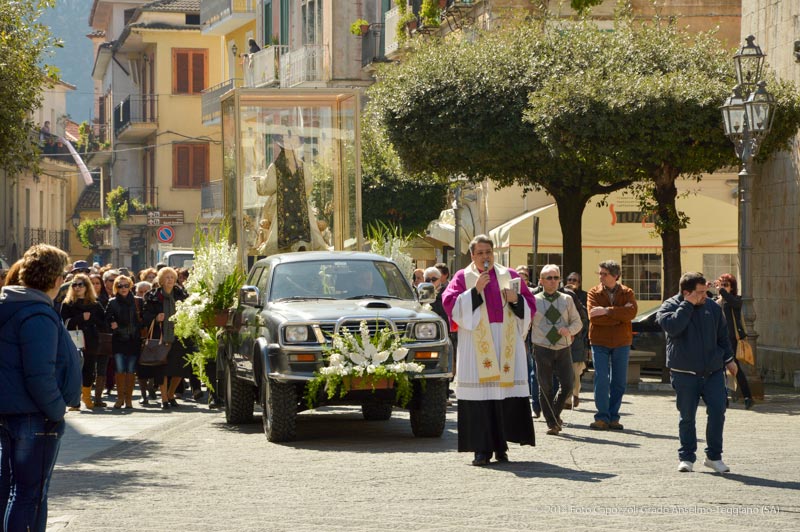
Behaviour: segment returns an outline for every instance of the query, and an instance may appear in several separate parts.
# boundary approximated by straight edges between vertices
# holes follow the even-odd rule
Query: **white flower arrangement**
[[[191,341],[197,346],[197,350],[187,353],[186,357],[196,375],[213,391],[213,385],[205,372],[207,362],[216,359],[218,345],[217,334],[220,328],[214,324],[216,315],[236,305],[239,290],[244,281],[245,276],[238,262],[238,247],[229,243],[230,226],[226,220],[220,226],[218,230],[204,234],[198,226],[194,241],[195,258],[191,273],[184,287],[190,295],[184,300],[176,302],[176,313],[168,319],[175,323],[175,337]]]
[[[305,397],[309,408],[313,408],[323,384],[327,389],[327,396],[330,400],[338,393],[341,398],[349,391],[349,381],[354,377],[366,379],[374,391],[376,382],[384,379],[393,380],[396,390],[396,399],[401,406],[406,407],[414,392],[408,375],[424,371],[423,364],[405,361],[409,349],[402,347],[403,339],[387,327],[370,336],[367,321],[361,321],[358,334],[354,335],[346,328],[342,333],[333,336],[331,347],[325,349],[325,358],[328,364],[316,372],[314,378],[307,383]]]
[[[370,244],[370,252],[389,258],[396,263],[402,273],[409,279],[413,279],[414,264],[412,256],[406,252],[410,245],[413,236],[403,236],[401,230],[395,227],[391,227],[381,221],[376,224],[368,228],[368,237]]]

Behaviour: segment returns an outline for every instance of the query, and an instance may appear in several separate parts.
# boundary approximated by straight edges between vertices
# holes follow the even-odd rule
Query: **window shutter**
[[[192,146],[192,182],[191,186],[196,187],[200,187],[208,181],[208,146],[204,144],[196,144]]]
[[[191,54],[192,58],[191,72],[192,84],[191,92],[194,94],[200,94],[205,88],[205,52],[196,52]]]
[[[190,89],[189,83],[189,53],[183,52],[173,51],[173,93],[178,94],[184,94],[188,93]]]
[[[173,185],[177,187],[187,187],[191,185],[190,181],[191,169],[191,147],[186,145],[176,145],[174,148],[174,153],[173,157],[174,163]]]

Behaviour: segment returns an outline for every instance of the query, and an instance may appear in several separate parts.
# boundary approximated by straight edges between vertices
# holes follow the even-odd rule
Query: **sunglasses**
[[[578,282],[578,279],[576,278],[568,278],[567,281],[570,282]]]
[[[551,281],[556,280],[560,280],[560,276],[548,276],[546,277],[542,277],[543,280]]]
[[[76,288],[85,287],[85,284],[82,282],[73,282],[72,285],[72,287]]]
[[[436,281],[440,278],[436,277],[434,278],[425,278],[425,282],[427,282],[431,283]]]
[[[128,284],[119,284],[118,287],[120,289],[126,288],[130,288],[130,285]]]

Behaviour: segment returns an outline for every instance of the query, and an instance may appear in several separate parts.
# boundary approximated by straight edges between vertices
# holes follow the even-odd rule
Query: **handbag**
[[[171,345],[163,342],[163,331],[159,339],[152,338],[153,334],[155,319],[150,325],[148,337],[143,341],[141,353],[139,359],[139,364],[146,366],[162,366],[167,364],[168,359],[168,355]]]
[[[112,343],[113,333],[103,332],[98,332],[98,336],[97,355],[103,355],[110,356],[113,350]]]
[[[84,333],[81,329],[72,330],[66,329],[70,337],[75,346],[79,350],[85,350],[85,338]],[[65,327],[68,327],[69,319],[65,323]]]
[[[735,355],[737,360],[755,366],[755,359],[752,347],[747,339],[740,337],[739,332],[738,323],[736,323],[736,317],[734,314],[734,329],[737,342],[736,354]]]

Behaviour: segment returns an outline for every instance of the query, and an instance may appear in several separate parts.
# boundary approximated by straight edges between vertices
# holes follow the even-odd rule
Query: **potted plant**
[[[352,23],[350,27],[350,33],[356,36],[362,36],[366,35],[369,31],[370,23],[364,19],[358,19]]]
[[[438,0],[423,0],[420,11],[420,16],[423,26],[429,28],[438,28],[440,25],[441,8],[439,7]]]

